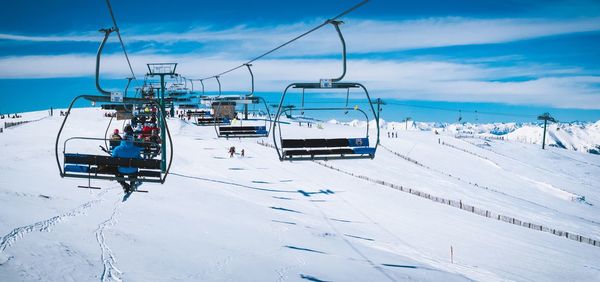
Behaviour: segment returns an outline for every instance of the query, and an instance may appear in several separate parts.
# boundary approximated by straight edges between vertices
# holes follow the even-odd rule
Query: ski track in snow
[[[300,256],[294,253],[292,255],[296,261],[296,264],[292,265],[285,266],[274,270],[277,275],[277,281],[281,282],[285,281],[288,277],[289,272],[295,269],[300,269],[300,267],[306,265],[306,261]],[[276,224],[276,222],[271,222],[269,225],[272,231],[277,235],[278,245],[283,246],[287,244],[284,236],[281,231],[289,227],[284,227],[280,224]],[[279,254],[282,252],[276,252]]]
[[[307,264],[305,260],[299,255],[295,253],[291,254],[296,262],[293,264],[274,269],[277,277],[277,281],[282,282],[287,280],[290,272],[296,269],[299,269]],[[277,222],[272,221],[269,223],[269,227],[274,234],[277,236],[278,246],[283,246],[288,245],[286,238],[283,233],[283,231],[288,229],[288,227],[277,223]],[[270,257],[277,256],[276,261],[281,261],[283,258],[282,253],[278,247],[278,249],[268,253]],[[264,214],[265,218],[269,218],[273,217],[273,209],[265,206],[262,212]],[[276,190],[272,190],[268,192],[275,193],[299,193],[296,191]],[[232,188],[228,188],[228,192],[236,196],[240,196]],[[237,186],[240,184],[234,185],[236,183],[227,183],[233,186]],[[260,188],[263,190],[268,190],[264,189]]]
[[[105,236],[104,231],[117,223],[117,218],[119,214],[119,210],[123,203],[121,199],[119,199],[115,202],[115,206],[111,215],[109,218],[99,224],[97,229],[95,233],[97,242],[100,246],[101,250],[101,258],[103,265],[103,271],[101,277],[101,282],[110,281],[122,281],[122,273],[117,267],[117,263],[116,258],[109,246],[107,245]]]
[[[106,189],[97,195],[97,199],[92,200],[82,204],[79,206],[69,211],[42,221],[16,228],[4,236],[0,240],[0,254],[17,241],[26,235],[35,231],[39,232],[48,231],[53,226],[68,218],[84,214],[90,208],[103,201],[103,196],[112,189]]]
[[[391,231],[380,224],[360,209],[346,200],[341,195],[337,193],[333,196],[339,199],[352,209],[354,210],[370,223],[389,236],[389,241],[374,247],[386,251],[392,251],[397,254],[401,254],[424,264],[432,266],[440,270],[459,275],[469,280],[482,281],[504,281],[506,280],[492,272],[482,269],[475,265],[470,265],[457,262],[451,263],[442,259],[437,258],[434,254],[430,254],[413,248],[410,244]],[[497,191],[491,191],[503,194],[503,192]],[[371,262],[366,258],[364,258],[366,262]],[[404,279],[411,280],[408,276]],[[520,278],[526,280],[525,276]],[[264,146],[264,144],[258,143],[259,145]],[[319,161],[315,163],[320,165]],[[532,202],[532,204],[541,205]],[[338,232],[338,235],[344,235]],[[522,200],[521,198],[515,197]]]
[[[491,149],[492,148],[487,148],[481,147],[474,143],[461,139],[456,139],[467,144],[483,150],[488,151],[494,154],[519,163],[524,166],[553,175],[559,172],[563,176],[572,180],[576,182],[580,182],[580,179],[574,178],[573,176],[564,173],[560,171],[554,171],[527,163],[523,161],[513,157],[496,151]],[[582,185],[590,186],[593,187],[590,183],[581,182]],[[503,170],[512,172],[516,174],[518,173],[508,170],[500,165]]]
[[[297,191],[275,190],[249,186],[234,182],[225,181],[214,179],[176,173],[170,173],[175,176],[202,181],[213,182],[235,187],[237,188],[224,188],[227,194],[235,198],[246,200],[245,198],[240,196],[235,190],[240,187],[260,191],[264,191],[274,193],[298,193]],[[209,268],[193,276],[194,279],[204,278],[205,279],[210,278],[215,274],[219,274],[223,276],[228,266],[233,262],[234,257],[228,254],[225,258],[219,259]],[[299,256],[294,254],[296,264],[278,268],[274,270],[277,276],[277,281],[285,281],[288,277],[289,272],[306,264],[305,260]],[[282,229],[280,225],[273,221],[268,225],[276,235],[279,245],[282,246],[286,245],[285,237],[282,233]],[[263,212],[266,218],[272,217],[272,214],[266,206]],[[276,256],[281,257],[280,252],[277,250],[269,252],[269,256]],[[248,254],[243,254],[234,258],[239,260],[243,257],[248,256]]]
[[[496,164],[498,168],[515,175],[519,177],[536,185],[540,185],[541,184],[547,186],[553,186],[549,189],[555,190],[555,192],[559,192],[565,196],[564,194],[570,194],[565,198],[570,200],[570,197],[580,197],[580,195],[575,194],[571,192],[555,187],[550,184],[535,180],[521,175],[514,171],[505,169],[505,168],[498,164]],[[510,159],[539,170],[548,172],[554,174],[555,172],[539,167],[533,166],[517,159],[506,155],[505,154],[501,154],[489,148],[484,149],[499,155]],[[464,151],[470,154],[475,155],[484,160],[488,160],[487,158],[479,156],[479,155],[471,152],[465,149],[461,149],[459,151]],[[480,148],[480,147],[470,142],[460,140],[466,143]],[[590,165],[594,165],[589,163],[581,161],[581,162]],[[558,155],[563,157],[555,152],[551,152]],[[568,157],[569,158],[576,161],[575,159]]]
[[[385,271],[385,270],[373,262],[369,257],[359,250],[357,246],[354,245],[351,241],[347,239],[343,232],[339,232],[339,231],[331,222],[331,221],[324,211],[319,207],[317,203],[311,201],[312,205],[318,210],[326,224],[337,234],[337,237],[341,238],[348,246],[366,262],[374,269],[380,273],[384,276],[390,281],[396,281],[396,279]]]
[[[566,158],[570,160],[592,166],[599,167],[600,169],[600,165],[584,161],[576,159],[572,157],[566,155],[560,154],[554,151],[549,151],[553,154],[558,156],[562,158]]]
[[[553,186],[552,184],[546,183],[542,181],[538,181],[522,175],[512,170],[508,170],[498,164],[498,168],[501,169],[535,185],[539,189],[544,192],[567,201],[574,201],[578,200],[585,204],[592,205],[592,204],[584,200],[580,200],[586,198],[582,195],[576,194],[560,188]],[[464,142],[475,147],[489,151],[498,155],[512,160],[520,163],[526,166],[553,174],[557,173],[550,170],[535,166],[529,164],[510,156],[496,152],[490,148],[482,148],[473,143],[460,139],[458,139]],[[567,156],[563,156],[555,152],[551,152],[562,157],[566,157],[576,161],[578,160]],[[576,181],[580,181],[571,176],[560,172],[558,172]],[[589,219],[581,218],[595,224],[599,223]],[[588,163],[583,161],[579,161],[589,165],[595,166],[594,164]],[[584,185],[591,186],[589,183],[582,182],[580,183]]]
[[[491,188],[487,186],[481,185],[475,182],[463,179],[464,177],[459,178],[441,170],[420,164],[415,164],[415,165],[424,169],[428,169],[456,180],[480,189],[495,193],[542,208],[546,209],[555,213],[582,220],[594,225],[600,226],[600,222],[577,215],[567,214],[551,207],[541,204],[537,202],[506,193],[496,189]],[[505,171],[514,175],[537,186],[544,185],[549,185],[550,187],[547,191],[558,193],[560,193],[561,198],[565,200],[570,200],[575,199],[572,197],[580,197],[580,196],[553,186],[543,182],[539,182],[519,174],[513,171],[509,171],[498,165],[498,169]],[[382,144],[379,145],[396,156],[401,155],[401,154],[390,149]],[[587,201],[581,201],[583,202],[589,205]],[[570,197],[565,196],[567,193]],[[416,161],[416,159],[410,158]]]
[[[456,274],[471,280],[473,278],[477,280],[498,281],[503,281],[498,277],[492,273],[479,268],[475,266],[462,265],[457,262],[450,264],[434,257],[437,257],[432,254],[425,254],[424,252],[418,251],[407,242],[391,231],[380,224],[360,209],[346,200],[345,198],[337,194],[334,196],[339,199],[349,207],[360,215],[371,224],[389,236],[392,241],[385,244],[386,246],[381,249],[389,253],[390,249],[396,253],[400,253],[410,258],[430,266],[435,267],[437,271],[441,270]],[[468,273],[471,277],[467,277],[464,273]],[[413,280],[409,277],[404,277],[408,280]]]

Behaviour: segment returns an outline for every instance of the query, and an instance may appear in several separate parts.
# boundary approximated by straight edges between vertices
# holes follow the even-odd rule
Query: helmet
[[[114,134],[119,134],[119,129],[114,129]]]

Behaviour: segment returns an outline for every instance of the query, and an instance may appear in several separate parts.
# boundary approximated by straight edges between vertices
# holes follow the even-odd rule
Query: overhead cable
[[[361,2],[346,10],[334,17],[309,30],[274,48],[248,61],[237,66],[217,74],[201,79],[204,80],[221,76],[236,70],[261,59],[270,54],[296,41],[305,36],[342,17],[352,12],[365,4],[371,0],[363,0]]]
[[[117,34],[119,40],[126,59],[130,70],[132,75],[132,79],[135,80],[137,86],[139,87],[139,83],[136,77],[134,72],[123,41],[120,33],[120,29],[118,27],[116,19],[113,12],[112,7],[110,3],[110,0],[106,0],[107,6],[109,10],[111,18],[113,22],[113,25]]]

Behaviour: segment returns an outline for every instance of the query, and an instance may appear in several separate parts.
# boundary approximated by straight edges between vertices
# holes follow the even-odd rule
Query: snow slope
[[[411,131],[436,131],[443,135],[449,135],[461,138],[468,138],[491,139],[530,144],[536,144],[541,145],[543,137],[543,123],[499,123],[487,124],[457,123],[451,124],[427,122],[417,122],[410,120],[407,122],[382,122],[382,127],[386,132]],[[594,123],[588,122],[562,123],[552,123],[547,126],[546,144],[549,146],[587,153],[600,154],[600,120]]]
[[[105,281],[285,281],[458,281],[469,280],[492,281],[508,280],[531,281],[596,281],[600,279],[600,248],[480,216],[343,174],[311,162],[279,162],[273,149],[256,144],[256,140],[217,140],[212,127],[199,127],[177,119],[168,120],[174,138],[175,152],[172,172],[164,185],[144,184],[147,194],[135,193],[124,203],[119,185],[113,182],[95,182],[102,190],[77,189],[86,181],[59,178],[54,156],[54,139],[62,118],[57,116],[7,129],[0,138],[0,281],[32,280]],[[327,165],[420,190],[540,224],[594,238],[600,239],[600,160],[597,156],[553,148],[543,151],[536,145],[474,139],[459,139],[426,131],[400,131],[398,138],[383,137],[375,160],[329,161]],[[65,133],[102,137],[108,121],[100,109],[76,109]],[[330,133],[360,135],[364,128],[325,123],[322,129],[283,125],[292,135]],[[232,146],[245,149],[247,157],[228,158],[227,149]],[[418,161],[423,167],[402,159],[399,154]],[[81,148],[96,149],[82,144]]]

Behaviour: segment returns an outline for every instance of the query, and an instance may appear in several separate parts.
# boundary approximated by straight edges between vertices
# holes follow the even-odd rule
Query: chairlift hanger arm
[[[254,93],[254,77],[253,73],[251,69],[252,64],[248,63],[245,64],[250,74],[251,78],[251,92],[246,96],[252,97]]]
[[[342,21],[332,20],[328,20],[327,22],[333,25],[338,35],[342,45],[342,54],[343,68],[342,73],[339,77],[331,79],[332,82],[336,82],[341,81],[344,77],[346,73],[347,66],[346,61],[346,43],[340,28],[339,25],[344,23]]]
[[[222,93],[220,79],[219,81],[219,76],[217,75],[218,76],[214,76],[214,77],[216,80],[218,84],[219,95],[220,97]]]
[[[133,78],[134,77],[130,77],[126,78],[128,81],[126,87],[124,91],[124,95],[126,98],[128,90],[130,85]]]
[[[104,47],[111,33],[117,30],[113,27],[106,29],[101,29],[98,31],[103,32],[104,32],[104,36],[102,41],[97,52],[96,61],[95,79],[96,83],[96,87],[99,92],[104,95],[109,95],[112,93],[109,91],[107,91],[103,89],[100,85],[100,80],[99,76],[100,68],[101,55]]]

